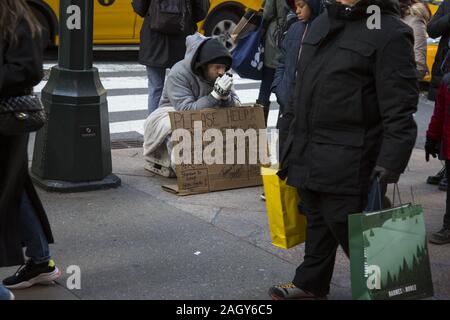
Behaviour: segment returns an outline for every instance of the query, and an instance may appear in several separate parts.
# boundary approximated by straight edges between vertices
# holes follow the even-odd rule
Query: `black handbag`
[[[18,135],[36,131],[43,127],[47,119],[45,111],[39,98],[35,95],[23,95],[25,96],[7,97],[0,98],[0,135]]]

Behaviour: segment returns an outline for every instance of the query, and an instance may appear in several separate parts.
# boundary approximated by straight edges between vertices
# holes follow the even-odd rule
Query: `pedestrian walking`
[[[414,38],[411,29],[401,21],[398,1],[388,0],[330,0],[325,2],[327,13],[317,17],[302,43],[302,53],[299,61],[292,108],[295,112],[295,118],[292,124],[281,161],[282,167],[278,174],[283,180],[287,175],[287,184],[297,187],[307,221],[307,225],[304,262],[297,268],[293,282],[271,287],[268,294],[274,299],[325,299],[329,292],[338,245],[349,255],[348,231],[348,214],[362,212],[366,206],[368,191],[373,179],[377,178],[383,183],[395,183],[406,167],[415,143],[417,128],[413,116],[417,108],[419,94],[414,52]],[[368,7],[376,4],[381,9],[380,28],[367,29]]]
[[[37,283],[47,283],[56,279],[61,275],[51,258],[49,247],[49,243],[53,243],[53,237],[45,211],[30,178],[28,167],[28,157],[27,153],[28,139],[28,133],[19,135],[0,135],[0,200],[0,266],[22,265],[12,276],[3,280],[3,286],[12,289],[26,288]],[[33,86],[39,83],[43,76],[42,61],[42,51],[40,37],[40,25],[33,15],[25,0],[1,0],[0,5],[0,47],[2,54],[0,60],[0,101],[5,98],[29,95],[32,91]],[[29,259],[25,262],[22,250],[23,244],[26,248],[25,254]]]
[[[440,84],[443,74],[441,70],[441,66],[444,59],[449,48],[448,44],[450,33],[450,0],[445,0],[440,4],[438,9],[427,26],[427,30],[428,36],[434,39],[440,38],[438,48],[432,68],[431,75],[432,75],[428,95],[428,99],[434,101],[437,93],[437,90]]]
[[[429,100],[435,101],[438,88],[440,85],[443,74],[441,67],[449,48],[450,32],[450,0],[444,0],[440,4],[438,9],[427,26],[427,32],[429,37],[434,38],[440,38],[438,48],[432,68],[431,74],[432,76],[429,88],[428,97]],[[435,185],[439,185],[439,189],[445,191],[447,190],[447,181],[445,167],[445,163],[441,170],[436,174],[427,178],[427,183]]]
[[[444,75],[436,98],[434,111],[426,133],[425,154],[426,160],[428,163],[430,155],[435,158],[441,153],[441,155],[445,162],[445,169],[447,181],[449,179],[450,165],[450,114],[448,108],[450,104],[450,53],[447,53],[446,59],[444,61],[442,70]],[[450,243],[450,192],[447,188],[446,209],[444,215],[442,228],[437,232],[433,233],[429,238],[429,242],[436,244],[443,244]],[[440,149],[439,145],[441,140],[442,145]]]
[[[293,117],[293,112],[286,110],[286,107],[295,87],[296,67],[301,54],[301,43],[315,18],[323,11],[322,0],[286,0],[286,5],[290,7],[295,13],[295,22],[291,23],[283,39],[280,54],[279,62],[277,67],[272,85],[271,91],[275,93],[279,107],[279,115],[277,123],[277,128],[280,132],[279,145],[279,152],[281,153],[289,131],[289,127]]]
[[[400,0],[401,16],[402,21],[403,21],[413,29],[414,37],[414,47],[415,59],[417,67],[419,80],[423,79],[428,74],[427,59],[427,41],[428,37],[426,29],[428,23],[431,19],[431,12],[428,6],[417,0]]]
[[[148,114],[152,112],[158,107],[163,90],[165,77],[167,68],[171,68],[174,64],[183,59],[185,54],[186,48],[185,44],[186,36],[191,35],[197,31],[197,23],[204,19],[208,12],[210,5],[210,0],[189,0],[185,1],[171,0],[167,0],[163,2],[154,0],[133,0],[132,3],[134,9],[137,14],[144,18],[144,22],[141,29],[140,38],[139,63],[146,66],[147,70],[149,94],[148,101]],[[172,12],[166,16],[165,11]]]
[[[271,89],[279,59],[281,43],[280,42],[289,8],[284,1],[266,0],[264,5],[263,18],[263,27],[265,31],[264,52],[264,59],[262,71],[262,78],[258,98],[256,102],[264,107],[264,111],[266,123],[267,123],[270,107],[270,101]]]

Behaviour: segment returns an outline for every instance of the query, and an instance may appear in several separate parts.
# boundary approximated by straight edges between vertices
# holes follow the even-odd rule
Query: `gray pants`
[[[152,112],[158,108],[164,85],[165,76],[166,72],[166,68],[160,67],[147,67],[148,83],[149,92],[148,101],[148,114],[152,113]]]

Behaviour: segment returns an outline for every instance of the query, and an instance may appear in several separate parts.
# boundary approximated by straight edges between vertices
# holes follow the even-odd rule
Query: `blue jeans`
[[[24,190],[22,197],[20,207],[20,232],[22,241],[26,248],[25,255],[36,263],[41,263],[49,261],[51,257],[47,238],[44,233],[43,229],[33,206],[26,192]]]
[[[11,295],[10,291],[6,288],[0,283],[0,300],[10,300],[11,296]]]
[[[148,101],[148,114],[152,113],[152,112],[158,108],[163,89],[165,80],[166,68],[160,67],[147,67],[148,83],[149,92]]]

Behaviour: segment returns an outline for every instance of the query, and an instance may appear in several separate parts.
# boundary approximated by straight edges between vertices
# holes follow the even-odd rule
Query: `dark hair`
[[[41,35],[42,28],[39,22],[28,5],[25,0],[0,0],[0,31],[2,40],[12,45],[16,44],[17,39],[16,30],[19,24],[23,19],[27,23],[30,29],[32,37],[35,38]]]
[[[399,0],[400,8],[400,13],[402,18],[403,18],[408,15],[409,9],[414,3],[412,0]]]

